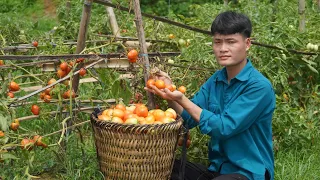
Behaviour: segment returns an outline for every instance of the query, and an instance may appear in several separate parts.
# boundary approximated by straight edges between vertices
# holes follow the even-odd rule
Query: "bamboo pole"
[[[224,0],[224,6],[228,6],[228,0]]]
[[[135,20],[138,36],[140,47],[140,52],[141,58],[143,62],[144,66],[143,71],[144,69],[144,78],[145,84],[146,84],[149,78],[150,67],[149,60],[147,52],[147,48],[146,44],[142,18],[139,0],[134,0],[134,6]],[[154,97],[152,93],[151,92],[147,92],[148,102],[148,108],[150,109],[154,109],[155,107]]]
[[[106,9],[107,15],[109,20],[112,31],[114,36],[117,37],[121,37],[120,32],[120,30],[117,22],[116,17],[114,13],[114,11],[112,7],[107,6],[105,7]],[[111,2],[112,1],[108,0],[107,1],[111,3]]]
[[[80,27],[77,42],[76,54],[80,54],[84,49],[85,48],[85,44],[88,27],[90,20],[91,11],[92,5],[92,1],[94,0],[85,0],[83,7],[81,22],[80,23]],[[72,89],[73,89],[75,93],[77,93],[79,84],[79,74],[78,74],[74,76],[72,83]],[[81,68],[85,65],[82,63],[81,62],[78,66],[78,68]]]
[[[299,32],[304,32],[305,30],[305,23],[306,19],[305,14],[305,0],[299,0],[299,10],[298,10],[300,18],[299,23]]]
[[[120,58],[127,57],[122,53],[110,53],[108,54],[76,54],[56,55],[0,55],[0,59],[5,60],[53,60],[58,61],[62,59],[68,60],[69,59],[83,58],[100,60],[102,58],[106,59],[115,58]],[[147,54],[151,57],[162,56],[177,56],[181,54],[180,52],[151,52]],[[0,66],[0,68],[3,67],[8,66],[6,65],[2,66]]]

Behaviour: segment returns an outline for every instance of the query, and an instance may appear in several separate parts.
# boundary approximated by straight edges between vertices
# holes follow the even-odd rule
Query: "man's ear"
[[[250,38],[246,38],[245,42],[246,44],[246,51],[248,51],[250,49],[251,45],[251,39]]]

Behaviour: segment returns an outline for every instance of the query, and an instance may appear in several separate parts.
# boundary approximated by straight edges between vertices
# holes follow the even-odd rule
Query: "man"
[[[214,73],[201,87],[191,100],[178,91],[171,92],[168,89],[160,90],[154,86],[145,89],[158,95],[167,100],[169,106],[175,109],[181,116],[190,129],[198,125],[201,132],[211,137],[208,147],[210,164],[208,168],[199,166],[188,162],[185,171],[185,179],[203,179],[226,180],[232,179],[251,180],[274,179],[274,164],[272,144],[272,117],[275,107],[275,95],[270,81],[254,68],[251,62],[247,57],[247,52],[251,45],[250,37],[252,29],[251,22],[247,16],[234,12],[228,11],[218,15],[212,23],[211,30],[213,37],[213,49],[217,62],[224,68]],[[172,83],[168,75],[163,72],[156,78],[164,80],[168,84]],[[172,178],[174,180],[177,175],[180,164],[176,160],[173,171]]]

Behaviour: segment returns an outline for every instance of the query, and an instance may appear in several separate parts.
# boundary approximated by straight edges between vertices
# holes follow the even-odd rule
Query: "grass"
[[[318,164],[320,163],[320,156],[318,152],[319,152],[320,145],[318,143],[316,146],[308,150],[299,150],[295,149],[288,151],[281,151],[276,154],[275,159],[275,179],[278,180],[307,180],[320,179],[320,168]]]

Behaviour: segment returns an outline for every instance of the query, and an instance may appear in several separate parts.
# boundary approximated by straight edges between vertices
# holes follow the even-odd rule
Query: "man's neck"
[[[247,63],[247,59],[246,59],[239,64],[232,66],[230,66],[226,67],[227,74],[228,78],[228,83],[230,83],[230,80],[234,78],[237,74],[239,74],[242,69],[244,68]]]

